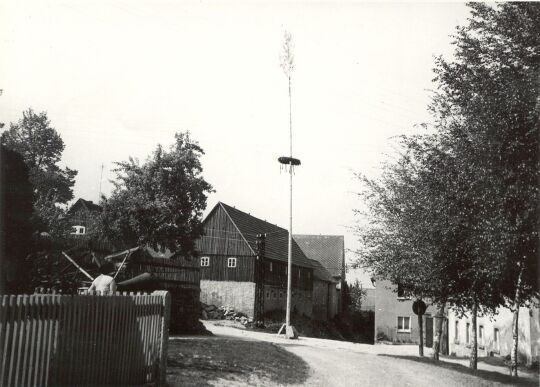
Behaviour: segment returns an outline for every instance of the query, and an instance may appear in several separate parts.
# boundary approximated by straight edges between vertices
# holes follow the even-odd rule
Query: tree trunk
[[[433,344],[433,351],[432,358],[435,360],[439,360],[439,356],[440,348],[441,344],[443,323],[445,304],[443,303],[438,307],[436,317],[435,315],[436,329],[436,333],[435,338]]]
[[[423,345],[423,315],[418,313],[419,336],[419,356],[424,356]]]
[[[6,269],[5,271],[6,266],[4,262],[5,258],[4,257],[0,257],[0,295],[6,294]]]
[[[478,356],[477,349],[478,349],[477,342],[477,304],[476,299],[473,304],[472,311],[472,338],[472,345],[470,359],[470,363],[469,368],[476,370],[477,368],[477,360]]]
[[[512,333],[513,337],[511,355],[510,375],[517,377],[518,375],[518,352],[519,330],[519,308],[521,300],[520,301],[521,296],[520,291],[523,272],[523,266],[521,266],[516,286],[516,290],[514,302],[514,306],[512,328]]]

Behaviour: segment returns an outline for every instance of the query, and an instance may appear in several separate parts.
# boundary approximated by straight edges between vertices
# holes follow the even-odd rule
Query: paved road
[[[484,364],[485,369],[473,374],[465,367],[460,364],[446,362],[444,367],[418,361],[416,357],[417,346],[407,346],[369,345],[310,338],[301,338],[297,340],[286,340],[271,334],[241,330],[229,327],[217,326],[211,323],[204,325],[216,335],[240,337],[245,339],[272,342],[299,356],[307,362],[312,370],[309,378],[304,385],[313,386],[445,386],[484,386],[507,385],[510,380],[502,371]],[[528,378],[520,378],[520,383],[527,385],[538,385],[538,379],[530,374]],[[425,355],[430,355],[428,348]]]

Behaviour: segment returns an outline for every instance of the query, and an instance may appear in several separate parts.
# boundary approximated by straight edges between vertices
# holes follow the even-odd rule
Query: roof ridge
[[[220,204],[224,207],[228,207],[232,209],[245,215],[255,219],[261,222],[263,222],[273,227],[278,228],[281,230],[288,232],[288,230],[276,224],[269,222],[268,221],[255,216],[250,214],[235,207],[220,201],[220,202],[217,203]]]
[[[336,237],[340,237],[344,238],[344,235],[340,234],[293,234],[293,237],[297,236],[300,237]]]

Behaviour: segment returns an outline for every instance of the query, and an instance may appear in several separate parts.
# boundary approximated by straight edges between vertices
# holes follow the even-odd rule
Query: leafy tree
[[[361,309],[363,299],[367,293],[365,289],[363,289],[357,278],[356,281],[348,288],[350,300],[348,306],[352,311],[360,311]]]
[[[21,154],[29,169],[30,181],[34,187],[35,196],[38,200],[65,204],[74,197],[72,189],[77,171],[68,168],[62,169],[58,164],[65,146],[60,136],[50,123],[45,112],[37,114],[31,109],[23,112],[23,118],[16,123],[11,123],[10,128],[2,133],[0,140],[2,145]]]
[[[119,240],[127,246],[149,245],[157,249],[168,249],[186,254],[194,254],[194,241],[202,234],[202,226],[201,222],[202,212],[206,206],[207,194],[213,191],[211,185],[205,181],[201,174],[203,170],[199,159],[204,152],[197,142],[191,140],[189,133],[177,133],[173,144],[168,152],[159,145],[151,157],[141,166],[138,161],[131,158],[126,162],[116,163],[117,180],[111,197],[102,201],[103,211],[102,216],[103,232],[111,240]]]
[[[0,206],[1,210],[0,227],[0,294],[17,294],[27,282],[27,264],[25,258],[29,252],[32,238],[32,226],[30,220],[32,212],[32,188],[28,176],[28,169],[21,155],[2,146],[0,150],[1,161],[0,166]]]

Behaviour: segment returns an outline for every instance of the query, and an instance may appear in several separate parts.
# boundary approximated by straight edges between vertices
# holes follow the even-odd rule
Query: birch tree
[[[481,220],[475,242],[505,276],[504,280],[497,282],[498,289],[514,312],[514,340],[512,354],[512,374],[517,376],[517,329],[519,308],[538,295],[538,268],[537,251],[538,231],[539,126],[540,32],[540,5],[533,3],[503,3],[493,7],[479,3],[471,3],[472,16],[467,26],[459,27],[456,34],[454,59],[449,62],[439,57],[436,64],[438,93],[431,108],[439,119],[439,130],[458,155],[462,163],[473,167],[476,172],[474,183],[481,188],[481,194],[471,198]]]

